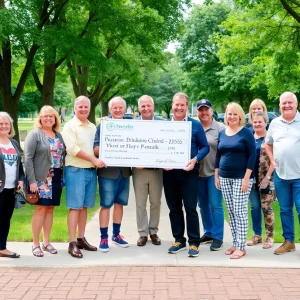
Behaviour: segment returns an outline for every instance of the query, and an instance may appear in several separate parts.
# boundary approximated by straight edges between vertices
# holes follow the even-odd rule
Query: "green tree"
[[[154,100],[155,104],[155,111],[159,112],[163,114],[169,118],[172,106],[172,99],[175,93],[181,91],[182,87],[181,83],[183,79],[183,75],[178,59],[170,53],[165,53],[165,64],[152,70],[146,69],[143,79],[138,86],[129,90],[124,96],[128,104],[133,108],[137,107],[137,103],[138,99],[143,95],[147,95],[151,96]]]
[[[59,15],[55,24],[48,22],[45,27],[38,53],[35,57],[32,73],[36,86],[41,93],[43,105],[54,105],[54,90],[58,68],[62,66],[72,54],[77,55],[81,52],[86,56],[89,52],[85,51],[90,47],[90,40],[86,39],[86,35],[94,35],[99,32],[100,22],[109,12],[106,8],[107,4],[103,2],[99,4],[99,1],[91,1],[83,2],[80,0],[71,0],[64,8]],[[60,72],[60,81],[66,81],[67,74]]]
[[[272,105],[277,97],[285,90],[290,90],[295,92],[299,92],[299,83],[300,69],[299,64],[300,60],[299,41],[300,17],[300,2],[292,0],[288,1],[280,0],[272,1],[268,0],[254,1],[235,0],[236,7],[230,14],[228,18],[223,25],[230,35],[220,37],[219,43],[220,49],[218,53],[222,63],[235,65],[242,60],[249,70],[251,67],[253,72],[253,77],[250,83],[252,90],[262,85],[266,85],[268,90],[268,104]]]
[[[106,14],[114,17],[109,18],[102,17],[99,31],[86,37],[89,42],[90,47],[84,49],[84,53],[77,53],[71,56],[68,62],[68,67],[75,95],[87,95],[91,100],[91,109],[90,120],[95,121],[95,108],[101,102],[103,115],[107,113],[107,101],[116,94],[125,94],[132,86],[138,86],[141,80],[143,80],[145,68],[152,64],[161,64],[164,56],[163,51],[167,42],[176,38],[181,25],[183,9],[183,5],[189,3],[189,1],[177,0],[167,0],[162,4],[157,1],[142,0],[134,2],[115,1],[107,3],[106,9],[111,11]]]
[[[50,1],[50,0],[39,1],[31,0],[14,0],[10,1],[0,0],[0,44],[1,48],[0,55],[0,93],[3,103],[3,109],[9,113],[15,121],[17,118],[18,104],[33,63],[34,57],[40,46],[39,42],[44,32],[45,25],[49,23],[55,24],[60,14],[64,7],[69,1],[65,0]],[[18,137],[18,123],[14,121],[14,126]],[[15,63],[23,57],[21,66]],[[12,91],[12,86],[17,87]]]
[[[219,26],[226,18],[230,10],[230,9],[226,4],[220,3],[208,5],[196,5],[192,11],[189,18],[186,22],[184,32],[180,40],[181,44],[177,52],[182,64],[185,75],[184,85],[188,93],[192,99],[197,99],[206,97],[218,101],[220,101],[227,98],[226,92],[220,89],[221,83],[217,74],[222,70],[222,66],[217,55],[218,47],[213,37],[216,34],[221,32],[221,28]]]
[[[219,56],[220,52],[218,42],[222,38],[226,39],[229,35],[229,30],[220,24],[226,21],[232,8],[226,3],[221,2],[208,5],[199,5],[195,7],[186,23],[186,27],[181,42],[181,46],[178,51],[185,73],[185,79],[183,83],[192,99],[207,98],[212,100],[215,106],[223,108],[230,101],[237,101],[247,110],[251,101],[256,97],[266,95],[266,86],[262,84],[255,86],[251,86],[251,82],[255,74],[253,66],[249,65],[249,61],[242,59],[237,59],[234,63],[230,61],[222,61]]]

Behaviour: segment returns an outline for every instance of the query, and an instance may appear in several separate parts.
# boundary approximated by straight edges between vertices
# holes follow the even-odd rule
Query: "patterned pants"
[[[227,208],[230,220],[230,226],[233,239],[233,246],[240,250],[244,250],[245,248],[248,229],[248,210],[247,208],[249,195],[253,184],[253,179],[249,179],[249,184],[248,191],[245,193],[242,192],[242,179],[224,178],[220,177],[220,183],[222,192]]]
[[[274,190],[272,194],[261,194],[260,192],[261,205],[264,215],[265,228],[266,232],[266,238],[273,238],[274,232],[274,213],[272,208],[272,204],[274,201],[275,196],[274,193],[275,192]]]

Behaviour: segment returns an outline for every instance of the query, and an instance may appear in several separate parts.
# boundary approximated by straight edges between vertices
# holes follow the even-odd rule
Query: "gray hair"
[[[252,118],[252,122],[253,124],[253,119],[256,117],[263,117],[265,123],[268,123],[269,120],[267,115],[263,112],[257,112],[253,114]]]
[[[292,96],[293,100],[296,102],[297,102],[297,98],[295,94],[291,92],[287,91],[288,92],[285,92],[281,94],[279,100],[280,98],[280,103],[282,100],[282,99],[288,96]]]
[[[145,95],[141,96],[138,100],[138,107],[140,105],[140,101],[147,97],[152,103],[154,106],[154,101],[152,97],[147,95]]]
[[[91,106],[91,102],[89,98],[83,95],[82,95],[78,97],[77,97],[74,102],[74,106],[77,106],[77,103],[83,100],[88,101],[89,102],[89,106]]]
[[[13,120],[10,115],[6,112],[2,111],[0,111],[0,117],[8,119],[10,123],[10,131],[8,135],[9,138],[13,138],[11,137],[15,136],[15,132],[13,124]]]
[[[188,95],[182,92],[180,92],[176,93],[173,97],[172,102],[173,103],[176,97],[180,98],[184,98],[186,101],[188,105],[189,101]]]
[[[117,97],[113,97],[108,103],[108,106],[109,110],[112,108],[113,102],[117,100],[121,100],[123,103],[125,110],[127,106],[127,105],[125,100],[119,96],[115,96]]]

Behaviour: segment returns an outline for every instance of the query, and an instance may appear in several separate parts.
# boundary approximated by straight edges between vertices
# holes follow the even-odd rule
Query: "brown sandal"
[[[269,249],[273,247],[274,240],[272,239],[274,238],[266,238],[266,240],[263,245],[262,248],[265,249]]]
[[[262,243],[262,237],[259,235],[255,235],[251,238],[252,239],[247,242],[247,246],[253,246],[259,243]]]
[[[230,255],[234,253],[236,249],[236,248],[237,247],[233,246],[229,248],[225,251],[225,255]]]
[[[246,255],[246,251],[245,250],[241,250],[237,249],[238,250],[234,251],[230,257],[230,259],[239,259]],[[242,252],[239,254],[235,253],[238,251]]]

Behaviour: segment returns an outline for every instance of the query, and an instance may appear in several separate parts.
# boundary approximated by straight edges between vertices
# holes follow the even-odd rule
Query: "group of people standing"
[[[267,249],[273,247],[274,215],[271,204],[275,199],[275,189],[278,197],[285,241],[274,253],[281,254],[295,250],[293,220],[293,203],[300,216],[300,174],[300,163],[296,152],[300,149],[300,118],[297,109],[297,100],[294,94],[287,92],[280,96],[280,108],[283,113],[268,126],[268,119],[266,106],[262,100],[256,99],[250,104],[249,119],[251,127],[245,128],[245,113],[238,103],[228,103],[225,114],[225,125],[212,119],[213,111],[211,101],[204,99],[197,102],[197,115],[200,122],[187,116],[189,100],[185,93],[176,93],[173,98],[172,106],[173,116],[169,121],[189,121],[192,125],[190,160],[184,169],[174,169],[111,167],[98,158],[101,150],[100,139],[101,122],[97,127],[88,120],[90,109],[90,100],[84,96],[77,97],[74,104],[74,117],[66,123],[61,134],[59,114],[50,106],[42,107],[35,124],[35,129],[30,132],[25,141],[24,150],[24,162],[26,173],[26,190],[40,195],[32,219],[33,246],[32,251],[34,256],[43,257],[45,251],[55,255],[57,252],[50,242],[50,234],[53,221],[54,207],[60,205],[61,192],[64,185],[66,186],[66,203],[69,210],[68,217],[69,244],[68,253],[74,258],[83,258],[82,249],[89,251],[97,251],[97,247],[90,245],[85,238],[85,230],[87,218],[87,209],[95,206],[97,182],[98,179],[101,206],[99,216],[100,239],[99,248],[101,252],[109,252],[109,233],[110,209],[113,208],[111,241],[121,247],[129,247],[128,243],[120,233],[123,215],[123,207],[128,204],[130,178],[132,174],[136,203],[136,217],[139,236],[137,246],[146,246],[149,237],[153,245],[161,245],[161,240],[158,235],[161,199],[163,187],[169,211],[169,216],[174,242],[167,252],[174,254],[185,249],[189,243],[188,256],[193,257],[199,256],[199,243],[211,243],[210,250],[219,251],[223,245],[224,223],[224,213],[222,202],[223,197],[229,214],[233,245],[224,252],[232,259],[239,259],[246,254],[245,247],[255,245],[262,242],[261,220],[263,211],[266,230],[266,238],[262,248]],[[20,151],[17,144],[12,138],[14,134],[13,121],[7,113],[0,111],[0,257],[16,258],[21,256],[5,248],[14,204],[15,193],[23,188],[24,174]],[[140,115],[137,119],[148,121],[163,120],[154,115],[154,101],[150,96],[144,95],[137,101]],[[113,97],[108,104],[111,119],[123,119],[126,109],[126,101],[120,97]],[[248,215],[247,210],[248,198],[251,204],[251,214],[254,234],[250,241],[246,242],[248,227]],[[200,236],[197,204],[199,205],[205,234]],[[150,204],[150,214],[149,218],[146,210],[148,197]],[[184,235],[186,218],[188,241]],[[40,245],[39,237],[42,230],[44,239]],[[291,152],[288,156],[285,151]],[[182,204],[185,209],[185,218]]]
[[[274,213],[272,209],[272,203],[278,198],[280,209],[280,215],[283,231],[284,243],[274,251],[274,254],[281,255],[295,250],[294,237],[294,218],[293,209],[294,203],[299,217],[300,215],[299,192],[300,174],[298,154],[300,147],[300,132],[299,113],[297,109],[298,102],[296,96],[290,92],[286,92],[281,95],[279,104],[282,115],[269,123],[266,105],[262,100],[256,99],[251,103],[249,111],[249,124],[245,127],[245,113],[238,103],[229,103],[226,108],[225,117],[226,129],[212,119],[211,103],[207,100],[198,101],[198,117],[205,130],[210,147],[210,154],[206,156],[200,165],[204,168],[210,166],[210,173],[201,174],[201,166],[199,176],[199,205],[204,227],[204,235],[200,242],[211,242],[211,250],[219,250],[222,246],[224,212],[223,212],[221,191],[227,207],[233,241],[233,245],[224,252],[232,259],[238,259],[246,255],[245,246],[252,246],[262,243],[262,213],[263,211],[266,234],[266,238],[262,246],[263,250],[272,248],[274,241]],[[252,224],[254,235],[247,243],[246,239],[248,230],[248,199],[250,199]],[[211,183],[214,179],[215,185]]]

